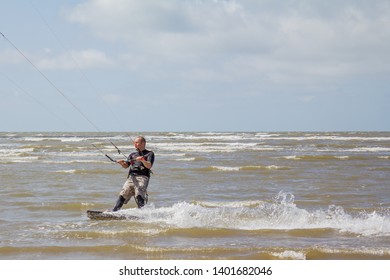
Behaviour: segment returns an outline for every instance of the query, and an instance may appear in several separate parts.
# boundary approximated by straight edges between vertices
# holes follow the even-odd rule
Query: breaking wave
[[[246,230],[316,230],[320,229],[328,231],[335,231],[344,234],[352,234],[366,236],[390,236],[390,217],[389,212],[379,213],[374,211],[370,213],[363,212],[353,213],[347,213],[342,206],[331,205],[326,209],[320,209],[311,211],[297,207],[294,203],[294,195],[286,193],[279,193],[272,202],[261,201],[223,202],[205,202],[201,201],[187,202],[180,202],[168,207],[155,208],[152,204],[141,210],[137,209],[121,210],[122,213],[141,217],[147,223],[156,223],[171,228],[188,229],[192,228],[213,229]]]

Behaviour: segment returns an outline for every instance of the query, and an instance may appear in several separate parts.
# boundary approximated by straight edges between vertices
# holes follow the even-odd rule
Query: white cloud
[[[119,103],[123,101],[123,96],[116,94],[105,94],[102,98],[104,102],[109,104],[112,105],[121,104]]]
[[[300,100],[306,103],[308,103],[312,102],[315,98],[315,96],[311,95],[305,95],[307,96],[303,96],[299,98]]]
[[[101,68],[114,66],[115,64],[105,53],[92,49],[77,51],[70,51],[59,56],[47,57],[40,59],[37,63],[38,68],[43,69],[59,69],[70,70],[79,68],[83,69],[94,68]]]
[[[179,0],[165,1],[138,1],[116,0],[114,6],[110,0],[89,0],[76,6],[69,15],[68,19],[86,26],[95,34],[105,40],[127,45],[127,53],[122,55],[133,59],[128,60],[131,69],[159,70],[166,75],[178,76],[177,70],[182,77],[191,77],[205,79],[209,73],[214,80],[216,73],[220,73],[220,80],[236,78],[261,79],[273,83],[293,83],[300,84],[327,82],[331,79],[356,76],[371,72],[390,71],[390,59],[387,54],[390,47],[390,7],[387,1],[330,1],[316,1],[310,2],[297,0],[282,4],[267,0],[259,1],[210,0],[188,1]],[[227,78],[222,75],[232,75]]]
[[[0,63],[5,64],[18,64],[24,61],[24,59],[20,54],[20,53],[15,50],[3,49],[5,50],[0,50]]]

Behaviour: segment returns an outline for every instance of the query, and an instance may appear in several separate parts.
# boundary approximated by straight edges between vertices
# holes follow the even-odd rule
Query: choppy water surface
[[[142,218],[138,220],[108,221],[93,221],[86,218],[85,210],[112,208],[128,171],[109,161],[92,143],[116,159],[123,158],[109,142],[115,143],[127,155],[133,148],[127,133],[0,133],[0,259],[390,259],[390,132],[305,133],[145,133],[149,148],[156,152],[156,160],[149,190],[149,204],[143,210],[136,209],[134,201],[125,206],[122,211]]]

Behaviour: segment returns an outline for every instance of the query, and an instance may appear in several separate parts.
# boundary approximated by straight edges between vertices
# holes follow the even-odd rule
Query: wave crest
[[[300,230],[306,230],[309,234],[313,230],[317,230],[336,231],[342,234],[348,234],[368,236],[390,236],[390,216],[385,213],[379,213],[375,212],[369,213],[360,212],[356,213],[347,213],[342,206],[330,205],[326,210],[320,209],[311,211],[297,207],[294,201],[294,195],[290,193],[279,192],[271,202],[261,201],[208,202],[201,201],[185,202],[180,202],[168,207],[157,208],[153,205],[149,205],[143,209],[134,209],[122,210],[123,212],[139,216],[147,223],[157,223],[171,229],[178,229],[201,228],[205,230],[213,230],[217,229],[254,231],[263,230],[289,230],[293,231]]]

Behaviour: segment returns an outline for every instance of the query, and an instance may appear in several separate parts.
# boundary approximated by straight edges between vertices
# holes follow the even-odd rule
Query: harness
[[[136,164],[136,161],[131,158],[126,162],[129,164],[130,169],[128,175],[128,177],[136,175],[143,175],[149,177],[153,172],[149,169],[146,168],[142,163],[138,165],[134,165]],[[145,156],[142,151],[138,151],[139,156],[141,156],[145,159],[149,158],[147,157],[153,152],[149,151]],[[132,156],[132,157],[136,157],[138,156],[134,153],[129,156],[129,157]]]

